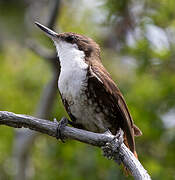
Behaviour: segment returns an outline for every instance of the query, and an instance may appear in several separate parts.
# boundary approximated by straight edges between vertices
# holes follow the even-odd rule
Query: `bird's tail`
[[[129,149],[130,149],[130,150],[134,155],[138,160],[138,156],[136,151],[135,150],[133,151],[131,150],[128,143],[126,136],[124,134],[124,143],[128,148]]]

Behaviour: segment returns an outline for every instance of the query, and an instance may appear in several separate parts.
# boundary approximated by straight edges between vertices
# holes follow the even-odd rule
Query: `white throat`
[[[77,96],[80,92],[83,86],[83,82],[84,84],[85,82],[87,71],[88,66],[85,62],[85,54],[84,52],[79,50],[76,44],[66,43],[68,42],[62,41],[58,41],[60,42],[55,41],[54,43],[55,43],[59,58],[61,67],[61,70],[58,83],[58,87],[62,95],[68,97]]]

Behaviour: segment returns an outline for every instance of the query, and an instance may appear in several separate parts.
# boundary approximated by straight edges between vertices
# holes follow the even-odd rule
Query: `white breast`
[[[84,52],[79,50],[76,44],[72,44],[62,41],[60,42],[55,42],[56,47],[58,52],[58,55],[60,60],[61,70],[59,79],[58,83],[58,87],[62,95],[68,98],[75,98],[79,95],[81,90],[85,84],[86,77],[88,65],[84,62],[85,55]]]

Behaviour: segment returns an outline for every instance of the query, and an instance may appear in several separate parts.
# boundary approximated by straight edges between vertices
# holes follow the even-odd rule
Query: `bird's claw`
[[[123,142],[123,131],[120,129],[119,129],[116,135],[112,141],[111,142],[107,142],[104,146],[101,147],[103,152],[103,154],[106,158],[110,160],[113,159],[120,165],[121,163],[121,158],[118,150]],[[116,138],[118,141],[117,145],[116,143]]]
[[[69,122],[67,118],[63,117],[59,122],[55,119],[57,118],[54,118],[54,121],[57,125],[56,134],[56,138],[62,140],[60,141],[65,142],[64,139],[65,138],[62,133],[62,131],[64,128]]]

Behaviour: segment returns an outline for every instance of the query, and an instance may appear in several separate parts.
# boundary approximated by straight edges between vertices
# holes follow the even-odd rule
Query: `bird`
[[[137,158],[134,136],[138,136],[143,135],[141,131],[134,123],[123,96],[121,92],[116,84],[101,62],[100,49],[99,45],[92,39],[86,36],[71,32],[57,33],[43,25],[35,21],[35,23],[46,35],[52,39],[55,45],[58,56],[58,60],[60,64],[60,74],[58,80],[58,87],[63,104],[71,120],[71,124],[75,127],[93,132],[99,133],[103,133],[109,131],[115,136],[120,128],[124,133],[124,142],[125,144],[135,156]]]

